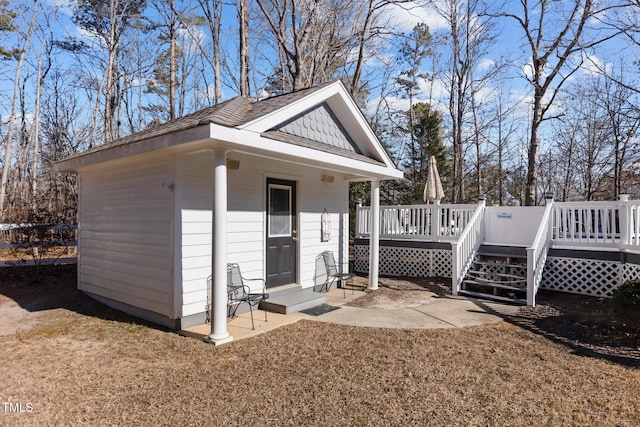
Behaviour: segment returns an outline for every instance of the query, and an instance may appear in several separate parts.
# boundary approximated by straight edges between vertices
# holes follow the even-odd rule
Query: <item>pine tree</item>
[[[15,12],[8,7],[9,4],[7,0],[0,0],[0,34],[15,31],[16,28],[13,22],[16,16]],[[15,58],[18,53],[18,49],[13,49],[0,45],[0,59],[10,59]]]
[[[422,199],[424,185],[427,179],[429,160],[432,156],[436,158],[437,168],[443,184],[445,194],[449,194],[448,190],[451,183],[451,151],[445,146],[441,137],[443,129],[442,125],[443,119],[441,114],[433,110],[430,104],[424,103],[417,103],[414,107],[414,133],[416,145],[417,168],[415,174],[411,179],[415,184],[413,190],[413,196],[417,199]]]

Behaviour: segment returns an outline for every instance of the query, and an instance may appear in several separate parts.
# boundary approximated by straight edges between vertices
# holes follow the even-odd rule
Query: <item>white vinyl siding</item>
[[[79,203],[79,248],[80,254],[79,289],[107,298],[167,316],[172,317],[173,286],[172,229],[173,193],[168,185],[173,180],[171,158],[145,160],[144,164],[127,163],[106,165],[81,173],[82,196]]]
[[[348,183],[336,175],[333,183],[322,182],[321,177],[324,171],[307,168],[303,171],[290,164],[232,153],[228,157],[241,162],[238,170],[228,169],[227,261],[240,264],[243,275],[250,278],[263,278],[265,274],[265,205],[266,179],[270,177],[292,180],[297,183],[298,231],[298,282],[304,288],[313,286],[315,257],[324,250],[333,250],[337,261],[341,255],[346,269],[348,260]],[[213,191],[213,157],[205,153],[181,156],[178,160],[178,177],[176,187],[183,195],[176,198],[182,229],[181,259],[182,267],[182,317],[203,312],[207,301],[207,279],[211,273],[211,243]],[[322,243],[320,233],[321,217],[324,208],[331,214],[331,240]],[[251,286],[260,282],[251,282]]]
[[[333,183],[326,183],[321,181],[321,173],[317,171],[300,184],[299,194],[299,236],[300,252],[299,270],[300,284],[304,287],[313,286],[313,279],[315,271],[315,257],[326,249],[333,252],[337,263],[342,263],[345,272],[348,267],[348,183],[337,176]],[[323,242],[321,238],[321,226],[322,214],[326,208],[331,221],[331,235],[329,241]]]
[[[177,178],[176,182],[178,213],[181,226],[181,246],[180,251],[182,272],[179,285],[182,289],[182,303],[181,312],[183,317],[194,314],[204,312],[207,301],[207,279],[211,274],[212,248],[212,216],[213,194],[213,158],[210,152],[201,152],[177,157]]]

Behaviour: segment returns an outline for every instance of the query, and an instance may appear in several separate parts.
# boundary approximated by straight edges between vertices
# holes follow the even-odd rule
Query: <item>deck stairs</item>
[[[465,295],[481,298],[526,305],[527,301],[527,256],[526,249],[522,247],[487,245],[482,245],[477,252],[475,258],[462,283],[459,293]]]
[[[326,301],[326,294],[315,292],[312,288],[303,289],[299,286],[292,287],[287,287],[282,289],[268,290],[269,298],[260,304],[260,308],[270,312],[285,314],[302,311],[311,308],[321,305]]]

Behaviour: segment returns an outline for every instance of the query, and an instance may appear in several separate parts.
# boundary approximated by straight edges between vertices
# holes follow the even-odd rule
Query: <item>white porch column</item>
[[[226,266],[227,258],[227,181],[226,150],[213,150],[214,162],[213,228],[212,241],[212,280],[211,331],[206,340],[216,345],[224,344],[233,340],[227,329],[227,270]]]
[[[380,226],[380,181],[376,179],[371,181],[371,208],[370,239],[369,246],[370,250],[369,259],[369,282],[368,289],[373,290],[378,290],[379,262],[379,248]]]

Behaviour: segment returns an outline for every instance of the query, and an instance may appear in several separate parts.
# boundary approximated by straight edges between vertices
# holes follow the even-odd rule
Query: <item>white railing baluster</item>
[[[555,202],[552,215],[553,243],[554,247],[577,248],[598,248],[608,250],[620,249],[623,238],[620,221],[623,207],[617,202]]]
[[[386,239],[436,241],[453,241],[457,239],[468,222],[477,205],[417,205],[403,206],[397,205],[395,206],[380,206],[380,239]],[[370,223],[371,213],[369,207],[356,206],[356,237],[365,239],[370,233]]]
[[[602,250],[609,251],[622,250],[640,253],[640,200],[622,200],[614,202],[554,202],[550,218],[550,233],[552,246],[556,248]],[[477,205],[455,205],[451,204],[433,205],[380,206],[380,238],[388,240],[406,240],[452,242],[456,241],[473,218]],[[356,237],[365,238],[369,236],[371,227],[370,219],[371,215],[370,207],[356,206]]]

